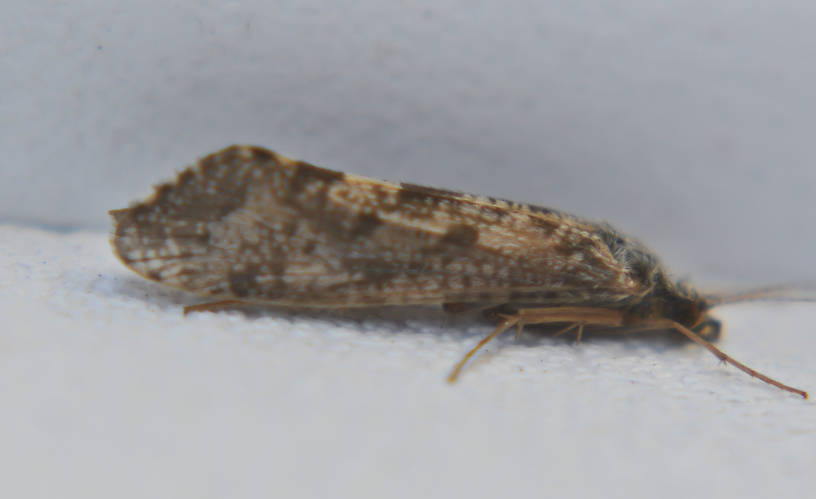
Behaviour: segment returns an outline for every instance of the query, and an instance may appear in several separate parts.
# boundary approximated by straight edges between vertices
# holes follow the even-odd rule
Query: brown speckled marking
[[[400,195],[408,197],[415,196],[420,196],[424,198],[436,199],[441,198],[455,198],[459,197],[463,194],[456,191],[413,184],[405,182],[399,184],[401,188]]]
[[[315,250],[317,248],[317,244],[316,241],[310,240],[305,243],[302,249],[302,253],[307,256],[312,254]]]
[[[286,271],[287,267],[287,254],[279,248],[277,248],[273,250],[272,249],[269,261],[270,273],[275,276],[280,277],[284,275]]]
[[[297,231],[300,224],[295,220],[288,220],[283,226],[281,232],[285,237],[290,238],[294,236]]]
[[[352,264],[362,272],[366,281],[372,283],[376,290],[381,290],[384,282],[390,281],[396,277],[403,274],[403,270],[395,266],[391,266],[371,264],[371,262],[366,262],[366,264],[361,265],[357,264],[357,265]]]
[[[278,300],[283,298],[287,295],[288,287],[286,282],[281,279],[277,279],[270,285],[265,288],[263,294],[259,297],[265,300],[271,301]]]
[[[562,224],[561,218],[555,218],[551,216],[543,216],[537,214],[531,215],[527,218],[533,226],[536,226],[541,228],[548,232],[552,232],[558,229]]]
[[[251,147],[250,150],[252,158],[255,161],[262,163],[274,161],[276,160],[276,155],[271,151],[258,147]]]
[[[447,229],[440,242],[441,245],[446,246],[452,246],[464,249],[474,245],[478,241],[479,235],[479,230],[467,224],[454,224]]]
[[[257,288],[257,284],[256,279],[259,274],[258,270],[255,266],[239,270],[232,270],[228,275],[229,288],[233,295],[240,298],[245,298],[251,295]]]
[[[356,218],[355,222],[352,229],[348,235],[353,238],[364,238],[370,235],[376,229],[383,224],[383,220],[379,218],[376,214],[362,214]]]
[[[336,182],[342,182],[344,178],[344,173],[330,170],[315,166],[305,162],[300,161],[295,163],[295,171],[290,184],[290,188],[293,193],[298,193],[314,182],[321,182],[325,188]]]
[[[444,199],[454,193],[440,189],[428,188],[405,183],[400,184],[401,189],[397,192],[397,207],[402,206],[407,206],[420,205],[433,207],[438,205]]]

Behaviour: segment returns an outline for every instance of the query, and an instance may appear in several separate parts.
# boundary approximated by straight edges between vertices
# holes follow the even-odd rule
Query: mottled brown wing
[[[112,246],[125,264],[147,278],[200,295],[219,299],[234,298],[287,305],[323,307],[373,306],[386,304],[491,303],[519,302],[560,304],[626,300],[645,291],[618,254],[614,255],[600,231],[610,230],[554,211],[503,201],[405,184],[397,185],[327,170],[256,147],[233,146],[209,156],[182,172],[174,182],[160,186],[147,201],[111,213],[116,220]]]

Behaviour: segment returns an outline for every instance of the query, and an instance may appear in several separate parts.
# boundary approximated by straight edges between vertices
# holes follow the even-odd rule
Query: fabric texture
[[[0,434],[4,489],[16,497],[139,497],[160,496],[189,497],[258,496],[271,492],[280,497],[511,497],[530,496],[647,498],[710,495],[720,497],[803,497],[815,486],[814,403],[789,395],[721,365],[709,354],[691,344],[633,334],[623,338],[588,338],[576,346],[570,338],[546,338],[530,329],[516,342],[511,333],[490,345],[468,366],[458,384],[448,385],[444,378],[456,360],[491,328],[472,318],[451,318],[431,309],[342,314],[257,310],[182,315],[182,307],[199,300],[140,279],[114,259],[105,234],[89,232],[59,233],[5,225],[0,230],[4,284],[0,290],[0,315],[3,319],[0,371]],[[812,304],[745,304],[721,310],[727,333],[720,345],[736,358],[796,386],[816,390]]]

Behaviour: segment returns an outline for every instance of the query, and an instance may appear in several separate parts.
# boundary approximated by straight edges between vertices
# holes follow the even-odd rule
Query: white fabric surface
[[[641,337],[587,340],[579,345],[526,332],[518,343],[510,335],[489,347],[452,387],[443,381],[451,366],[490,326],[471,319],[448,319],[434,311],[413,310],[356,316],[301,314],[285,311],[201,313],[183,318],[181,308],[197,299],[147,282],[132,274],[113,257],[105,234],[86,232],[64,234],[4,225],[0,229],[0,316],[3,320],[0,348],[0,465],[4,497],[628,497],[806,497],[816,488],[816,405],[753,380],[692,345]],[[728,331],[721,346],[738,359],[794,385],[816,391],[814,304],[746,304],[721,310]]]

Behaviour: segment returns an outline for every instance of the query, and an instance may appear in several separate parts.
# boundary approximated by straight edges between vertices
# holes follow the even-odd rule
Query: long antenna
[[[785,285],[779,285],[752,289],[731,294],[715,294],[705,295],[705,299],[709,303],[711,307],[734,303],[752,301],[802,302],[816,302],[816,289],[810,289],[802,287],[796,287]],[[801,294],[803,291],[807,293],[809,290],[809,295]]]

